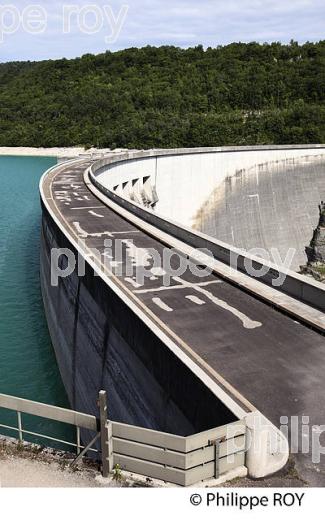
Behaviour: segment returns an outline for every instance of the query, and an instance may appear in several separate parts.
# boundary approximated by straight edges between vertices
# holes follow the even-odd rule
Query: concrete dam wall
[[[51,284],[51,249],[56,248],[67,248],[77,254],[76,250],[59,228],[43,204],[43,215],[41,245],[41,282],[44,304],[49,328],[61,374],[71,405],[75,410],[98,415],[97,398],[100,389],[107,390],[109,401],[109,416],[111,420],[180,435],[188,435],[231,422],[237,418],[171,351],[107,285],[101,278],[95,276],[91,267],[86,263],[86,276],[78,277],[76,269],[69,277],[61,278],[57,287]],[[65,268],[63,255],[60,268]]]
[[[307,260],[305,249],[309,244],[319,219],[318,203],[325,198],[325,148],[308,146],[310,147],[273,147],[202,150],[198,153],[170,152],[152,157],[142,157],[105,166],[96,173],[97,180],[105,187],[126,198],[145,205],[156,213],[232,245],[249,251],[253,248],[262,248],[271,253],[270,259],[277,264],[277,258],[273,253],[273,249],[277,250],[282,260],[286,258],[290,249],[290,268],[296,272]]]
[[[99,160],[90,157],[57,166],[45,174],[40,184],[43,214],[41,253],[41,284],[46,315],[61,374],[72,406],[76,410],[98,415],[97,392],[103,388],[108,393],[109,416],[112,420],[184,436],[242,420],[257,443],[262,440],[261,449],[257,454],[249,449],[244,462],[253,477],[265,476],[282,468],[288,458],[288,442],[278,429],[280,415],[299,415],[304,413],[306,397],[310,398],[313,424],[321,424],[314,396],[323,393],[323,357],[324,339],[319,332],[325,331],[323,286],[294,273],[288,273],[286,283],[279,289],[272,288],[269,282],[279,273],[271,267],[268,280],[255,280],[242,270],[226,269],[231,246],[193,230],[206,224],[212,212],[209,203],[221,189],[220,202],[238,200],[237,194],[244,185],[250,199],[249,183],[262,194],[275,194],[271,184],[261,180],[265,171],[287,176],[287,168],[295,165],[316,171],[317,190],[310,190],[309,173],[305,179],[306,200],[311,208],[314,200],[317,219],[319,198],[323,188],[322,164],[325,146],[240,149],[169,150],[143,152],[113,153]],[[212,270],[199,277],[189,270],[171,278],[169,285],[164,284],[164,269],[158,269],[150,252],[155,251],[161,258],[177,249],[192,267],[199,240],[215,247]],[[53,250],[62,248],[78,256],[77,265],[67,276],[60,277],[56,286],[51,283]],[[140,282],[136,271],[144,266],[150,275]],[[63,271],[68,265],[69,258],[61,252],[59,267]],[[284,216],[287,206],[285,196],[279,221],[290,227]],[[238,186],[226,195],[222,186],[238,182]],[[76,273],[80,263],[86,265],[84,274]],[[267,431],[271,431],[275,441],[269,442]],[[282,193],[278,192],[273,199],[280,202]],[[204,262],[201,257],[198,266],[201,273]],[[297,377],[302,366],[305,377]],[[246,221],[242,228],[250,229]],[[213,212],[219,208],[213,203]]]

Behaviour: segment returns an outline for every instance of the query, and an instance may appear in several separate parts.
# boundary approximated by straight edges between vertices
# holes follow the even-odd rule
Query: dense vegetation
[[[144,148],[157,147],[240,145],[273,143],[280,144],[325,142],[325,40],[316,44],[308,43],[301,46],[294,42],[289,45],[273,44],[236,44],[204,50],[201,46],[185,50],[174,47],[148,47],[98,55],[86,55],[78,59],[36,62],[17,62],[0,64],[0,146],[69,146],[82,144],[87,146]]]

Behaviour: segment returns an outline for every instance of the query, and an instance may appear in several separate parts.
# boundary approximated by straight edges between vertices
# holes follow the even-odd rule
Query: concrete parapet
[[[316,309],[318,330],[324,330],[325,325],[323,316],[318,317],[318,311],[325,311],[325,292],[324,285],[311,279],[302,276],[288,269],[282,269],[273,263],[262,259],[221,241],[199,232],[152,211],[135,202],[118,195],[105,186],[102,182],[102,174],[108,163],[112,169],[115,164],[119,164],[123,161],[134,160],[134,156],[139,157],[152,157],[154,153],[158,156],[163,152],[144,152],[106,159],[96,162],[89,171],[89,176],[93,184],[107,197],[143,221],[187,244],[194,248],[207,249],[212,253],[215,259],[230,267],[235,267],[242,273],[249,274],[251,266],[260,273],[257,281],[262,282],[266,285],[273,288],[281,294],[286,295]],[[310,321],[310,311],[306,312],[302,307],[300,318],[312,325]],[[187,150],[187,154],[193,153],[198,154],[197,150]],[[177,151],[164,151],[172,156]],[[281,279],[281,285],[276,284]],[[318,146],[314,150],[319,151]],[[219,150],[213,150],[216,154]],[[181,149],[180,154],[185,153]],[[209,150],[205,153],[213,153]],[[234,266],[234,259],[237,264]],[[296,315],[296,310],[292,313]]]
[[[246,464],[250,478],[261,478],[271,474],[275,473],[284,467],[288,460],[289,456],[289,446],[288,441],[282,432],[277,428],[264,416],[260,412],[256,411],[251,413],[246,416],[245,421],[247,429],[247,441]]]

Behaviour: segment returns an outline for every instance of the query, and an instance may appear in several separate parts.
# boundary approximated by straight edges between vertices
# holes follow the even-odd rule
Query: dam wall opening
[[[267,253],[276,250],[283,262],[290,251],[290,269],[297,271],[307,260],[305,249],[309,244],[318,221],[318,205],[325,197],[325,148],[320,146],[275,147],[191,150],[145,152],[141,155],[104,165],[95,173],[97,181],[120,196],[133,201],[162,216],[236,247],[248,251],[262,247]],[[270,259],[276,264],[276,256]]]

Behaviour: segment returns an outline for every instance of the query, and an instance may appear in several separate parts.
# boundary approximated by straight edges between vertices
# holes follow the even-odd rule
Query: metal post
[[[75,459],[71,462],[70,466],[72,466],[78,463],[82,458],[90,449],[100,437],[100,432],[98,432],[95,437],[91,440],[87,446],[83,448],[83,449]]]
[[[80,428],[81,427],[77,426],[77,455],[79,455],[81,450],[80,449],[81,443],[80,432]]]
[[[209,446],[214,446],[214,479],[218,479],[220,475],[220,470],[219,466],[220,462],[220,443],[224,441],[226,437],[224,437],[220,439],[211,440],[208,442]]]
[[[110,472],[112,472],[113,468],[113,459],[112,436],[112,424],[108,421],[107,404],[107,395],[106,391],[100,391],[99,394],[100,421],[101,444],[102,460],[102,474],[104,478],[108,477]]]
[[[219,465],[220,447],[220,442],[219,440],[215,442],[215,479],[218,479],[220,475],[219,470]]]
[[[21,413],[21,412],[17,411],[17,419],[18,425],[19,441],[22,442],[23,442],[22,422]]]
[[[113,467],[113,437],[112,422],[108,420],[107,425],[107,436],[108,456],[108,469],[109,473],[112,473],[114,468]]]

